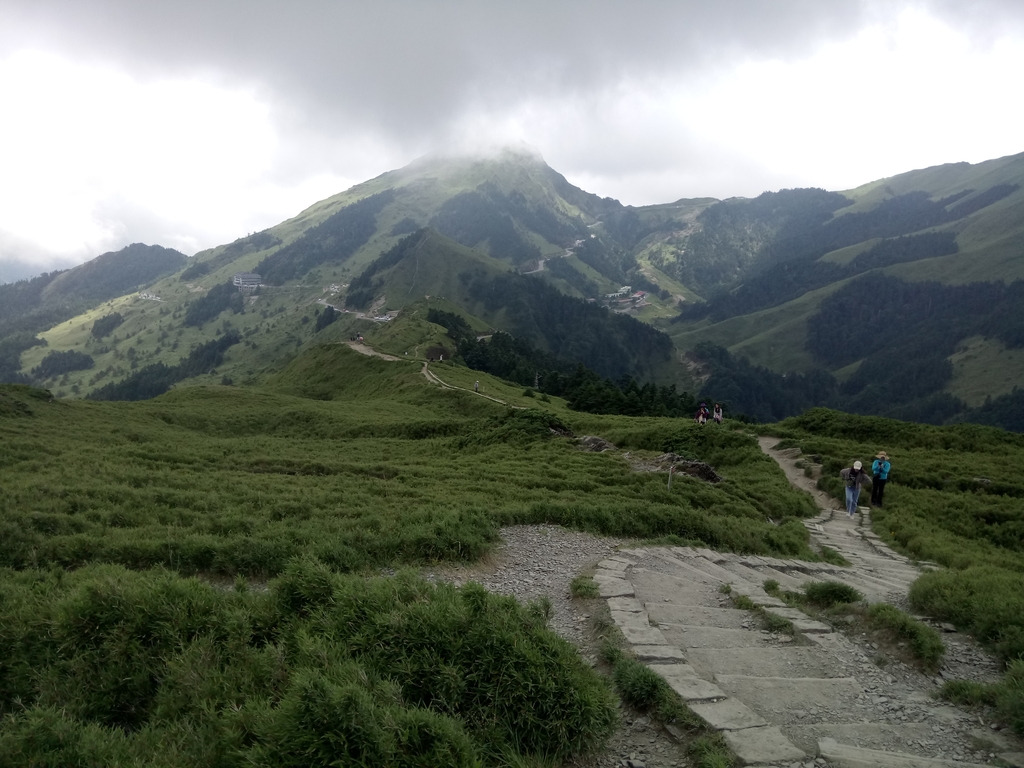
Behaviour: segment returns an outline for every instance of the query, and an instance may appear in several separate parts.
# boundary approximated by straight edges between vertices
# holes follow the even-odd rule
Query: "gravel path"
[[[551,629],[578,647],[590,664],[596,663],[596,645],[588,635],[590,614],[580,607],[581,603],[572,599],[570,585],[574,578],[633,542],[619,538],[602,537],[549,525],[520,525],[501,529],[502,542],[491,555],[479,563],[460,567],[428,569],[426,578],[461,584],[474,580],[495,593],[515,596],[521,603],[547,596],[552,606]],[[583,757],[573,764],[574,768],[678,768],[689,765],[682,746],[656,723],[627,707],[620,708],[620,722],[603,753]]]
[[[503,543],[483,562],[468,566],[429,570],[427,576],[461,585],[469,581],[476,581],[491,591],[516,597],[522,603],[546,596],[552,603],[552,616],[548,627],[578,647],[583,645],[587,614],[579,613],[570,593],[570,584],[576,576],[599,561],[615,553],[626,541],[622,539],[600,537],[555,526],[541,525],[509,526],[501,530]]]

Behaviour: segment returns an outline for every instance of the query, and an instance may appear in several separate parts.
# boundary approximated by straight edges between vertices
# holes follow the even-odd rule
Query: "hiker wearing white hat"
[[[876,456],[872,464],[872,472],[873,478],[872,482],[871,505],[881,508],[884,490],[891,468],[891,464],[885,451],[880,451]]]
[[[858,460],[853,462],[852,467],[841,470],[840,475],[844,482],[846,489],[846,509],[849,517],[853,518],[857,511],[857,504],[861,488],[865,484],[870,485],[871,481],[870,477],[863,469],[862,463]]]

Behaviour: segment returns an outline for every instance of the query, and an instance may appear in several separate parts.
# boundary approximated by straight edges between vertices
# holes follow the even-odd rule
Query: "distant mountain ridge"
[[[0,286],[0,381],[22,381],[20,356],[23,351],[38,345],[35,335],[100,303],[146,286],[164,276],[181,270],[187,260],[185,254],[160,246],[135,243],[115,252],[107,252],[86,263],[67,270],[44,273],[33,278]]]
[[[602,358],[571,342],[559,353],[601,361],[607,375],[641,376],[692,388],[715,383],[753,413],[788,415],[786,409],[821,403],[928,420],[959,418],[1024,384],[1024,348],[1018,352],[1013,281],[1024,278],[1024,154],[973,165],[960,163],[913,171],[840,193],[817,189],[781,190],[748,200],[703,198],[636,208],[577,189],[533,152],[509,150],[484,157],[428,156],[319,202],[279,225],[198,254],[148,286],[149,299],[122,296],[101,306],[69,278],[47,280],[47,300],[61,296],[93,304],[86,313],[43,332],[47,346],[18,350],[21,375],[36,369],[51,350],[89,352],[96,369],[67,373],[48,385],[83,394],[147,365],[181,366],[188,351],[235,332],[239,339],[208,372],[186,381],[259,381],[285,363],[302,346],[349,333],[376,334],[372,317],[392,317],[403,308],[436,296],[463,310],[475,326],[518,333],[550,353],[560,350],[551,323],[572,327],[602,305],[668,333],[677,349],[653,353],[623,348]],[[876,315],[888,317],[891,339],[870,330],[860,358],[830,355],[821,340],[843,337],[842,327],[873,329]],[[771,410],[755,405],[756,365],[779,377],[772,386],[785,388],[788,372],[810,375],[799,398],[775,391]],[[222,289],[236,272],[258,272],[264,281],[257,294],[228,302]],[[953,310],[953,327],[929,309],[975,295],[995,296],[979,313]],[[538,321],[563,295],[599,305]],[[122,317],[115,332],[101,339],[88,335],[91,324],[114,312]],[[894,383],[883,398],[858,385],[873,370]],[[913,370],[907,345],[916,338],[930,362]],[[928,342],[930,328],[941,326],[954,344]],[[417,251],[400,254],[394,249],[418,232]],[[904,318],[892,301],[902,301],[921,317]],[[894,289],[864,292],[868,277]],[[338,318],[320,319],[327,306],[336,308]],[[989,284],[957,294],[956,285]],[[732,386],[728,377],[741,375],[747,385]],[[747,372],[722,354],[754,367]],[[871,387],[886,383],[871,373]],[[843,305],[847,314],[824,311]]]

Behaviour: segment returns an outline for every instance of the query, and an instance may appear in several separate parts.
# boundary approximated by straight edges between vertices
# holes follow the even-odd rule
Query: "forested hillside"
[[[180,270],[186,264],[186,257],[178,251],[154,245],[132,244],[119,251],[106,253],[78,267],[69,270],[44,273],[34,278],[0,286],[0,382],[26,382],[30,379],[21,372],[21,353],[35,346],[45,346],[46,342],[36,335],[102,302],[143,288],[162,277]]]
[[[764,194],[753,200],[731,200],[711,206],[696,217],[698,228],[686,241],[686,256],[675,269],[692,269],[690,280],[705,287],[705,303],[687,303],[668,328],[677,345],[700,357],[701,344],[715,344],[766,373],[811,377],[821,383],[819,404],[851,411],[936,423],[952,420],[979,420],[1019,429],[1013,387],[1024,382],[1024,372],[1017,363],[1024,251],[1024,155],[974,165],[960,164],[906,174],[839,195],[818,190],[793,190]],[[744,400],[750,413],[782,415],[766,394],[758,405],[750,401],[754,392],[764,388],[765,374],[751,380],[732,366],[732,378],[747,378],[749,384],[732,386],[737,401]],[[991,376],[1000,354],[1005,354],[1005,374]],[[795,394],[792,408],[804,400]]]

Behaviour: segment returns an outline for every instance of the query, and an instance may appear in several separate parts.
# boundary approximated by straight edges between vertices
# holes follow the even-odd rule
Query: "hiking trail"
[[[827,765],[836,768],[966,768],[987,763],[998,756],[1012,765],[1024,764],[1020,741],[992,723],[979,723],[980,717],[931,698],[942,678],[931,678],[897,661],[882,660],[868,641],[849,637],[770,596],[763,589],[764,580],[775,579],[783,589],[796,590],[809,581],[839,581],[858,589],[870,603],[884,601],[904,607],[909,586],[922,571],[909,559],[889,549],[871,530],[867,506],[852,520],[795,465],[799,452],[775,450],[776,438],[761,437],[759,446],[782,466],[792,484],[812,494],[820,513],[806,522],[813,545],[833,547],[851,562],[850,566],[724,553],[693,547],[649,546],[625,549],[600,562],[594,577],[616,623],[637,657],[664,678],[699,716],[720,732],[744,765]],[[744,595],[768,612],[793,622],[798,638],[766,631],[756,615],[734,607],[724,585],[735,595]],[[993,673],[992,664],[967,638],[947,635],[947,655],[966,660],[956,674],[980,660],[983,675]]]

